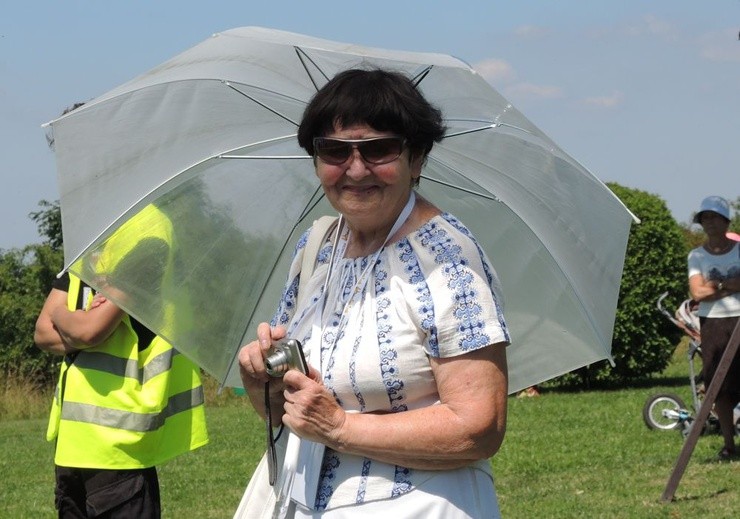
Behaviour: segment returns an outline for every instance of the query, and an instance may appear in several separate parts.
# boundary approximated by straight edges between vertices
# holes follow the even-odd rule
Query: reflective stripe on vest
[[[74,402],[65,402],[62,409],[62,419],[73,421],[90,423],[129,431],[148,432],[157,430],[165,424],[165,420],[169,417],[197,406],[204,404],[204,395],[202,386],[192,389],[170,397],[166,406],[159,414],[143,414],[113,409],[108,409],[86,404]]]
[[[180,353],[171,348],[170,349],[158,355],[141,368],[139,368],[137,359],[126,359],[102,352],[88,352],[84,355],[79,356],[74,363],[77,368],[94,370],[107,373],[115,376],[131,378],[137,380],[143,385],[156,376],[169,370],[172,365],[173,356]]]

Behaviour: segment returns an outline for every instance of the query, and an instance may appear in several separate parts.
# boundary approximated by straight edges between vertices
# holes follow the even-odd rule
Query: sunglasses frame
[[[406,140],[403,136],[392,135],[362,139],[345,139],[329,137],[314,137],[313,142],[314,152],[314,156],[318,158],[323,162],[330,165],[341,165],[351,158],[354,150],[358,150],[363,161],[369,164],[378,165],[386,164],[392,162],[400,157],[403,152],[406,145]],[[399,153],[388,160],[384,159],[380,162],[368,160],[364,153],[362,148],[365,143],[369,143],[380,140],[392,140],[400,143]],[[331,141],[349,145],[349,152],[344,160],[339,161],[327,160],[319,154],[319,149],[321,148],[320,143],[323,141]]]

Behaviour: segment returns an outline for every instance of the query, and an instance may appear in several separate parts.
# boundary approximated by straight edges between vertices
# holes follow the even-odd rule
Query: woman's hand
[[[313,368],[309,366],[309,377],[295,369],[287,371],[283,378],[286,388],[284,392],[285,402],[284,406],[285,412],[282,419],[284,424],[300,437],[316,442],[334,446],[341,436],[341,431],[346,419],[346,413],[339,405],[333,396],[320,382],[320,374]]]
[[[264,360],[266,353],[274,342],[285,337],[287,331],[282,327],[271,328],[268,323],[260,323],[257,330],[257,339],[242,347],[238,356],[241,380],[253,407],[262,418],[266,417],[264,402],[265,385],[269,380],[270,406],[274,422],[275,424],[283,414],[283,393],[285,386],[282,379],[270,377],[266,372]]]
[[[274,342],[284,338],[286,334],[285,329],[279,326],[272,329],[268,323],[259,323],[257,331],[257,340],[253,341],[246,345],[240,350],[238,358],[240,369],[240,374],[245,387],[246,388],[253,386],[257,383],[263,384],[272,379],[266,372],[264,360],[267,352]]]

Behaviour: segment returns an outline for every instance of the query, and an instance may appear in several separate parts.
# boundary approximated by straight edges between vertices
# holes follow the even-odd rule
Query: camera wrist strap
[[[270,383],[268,380],[265,384],[264,396],[266,433],[267,439],[267,458],[269,482],[270,486],[274,486],[277,476],[277,465],[276,442],[282,432],[283,425],[281,424],[277,437],[274,436],[273,431],[272,419],[270,403],[269,390]]]

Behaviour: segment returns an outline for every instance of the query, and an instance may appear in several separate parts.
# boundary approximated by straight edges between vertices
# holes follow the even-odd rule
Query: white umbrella
[[[414,78],[426,98],[442,110],[448,130],[445,140],[434,147],[422,174],[420,194],[459,218],[472,230],[496,268],[503,286],[506,316],[514,340],[508,351],[511,392],[610,357],[611,340],[624,256],[632,215],[605,185],[564,152],[461,60],[445,55],[372,49],[273,30],[249,27],[222,32],[52,123],[60,184],[66,268],[98,288],[227,385],[241,386],[234,360],[238,348],[254,336],[257,323],[271,318],[281,291],[295,241],[317,216],[334,212],[324,199],[309,157],[298,146],[294,136],[306,102],[335,73],[353,67],[381,67],[400,71]],[[135,270],[104,285],[96,262],[110,237],[131,217],[159,219],[164,212],[173,224],[174,270],[167,288],[155,289]],[[163,302],[179,317],[167,320],[151,317]],[[161,211],[141,211],[153,202]]]

